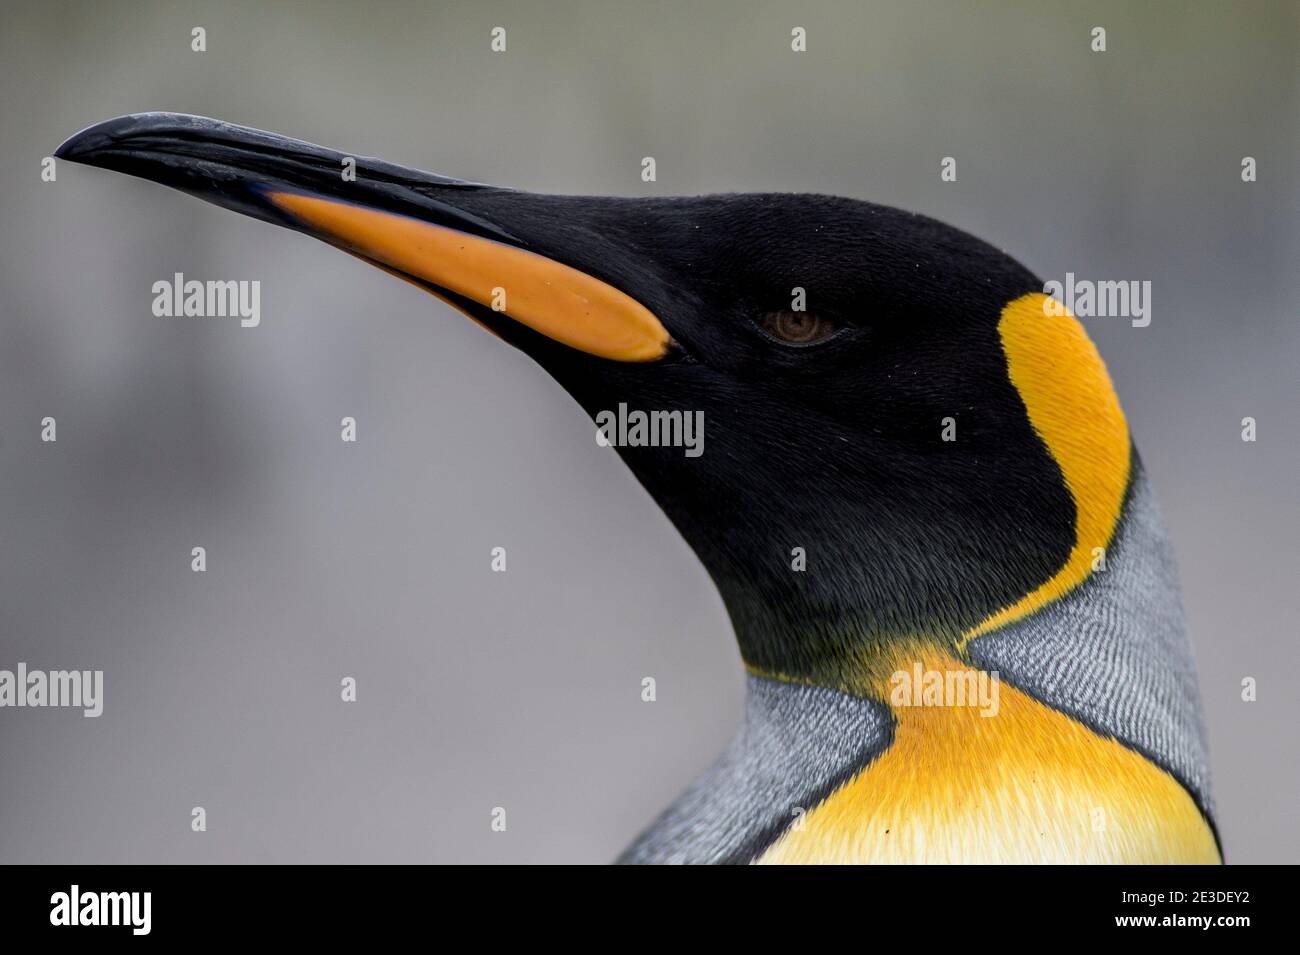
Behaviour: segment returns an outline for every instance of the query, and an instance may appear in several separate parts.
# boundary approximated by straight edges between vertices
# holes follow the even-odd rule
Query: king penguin
[[[65,141],[56,157],[142,177],[330,243],[434,294],[531,356],[594,420],[613,407],[702,414],[707,441],[699,457],[673,447],[619,445],[619,454],[697,554],[722,596],[748,673],[743,721],[731,745],[620,857],[630,863],[1219,863],[1197,686],[1168,536],[1106,368],[1084,330],[1022,265],[990,245],[930,218],[858,200],[813,194],[731,194],[667,199],[541,195],[448,178],[197,116],[148,112],[102,122]]]

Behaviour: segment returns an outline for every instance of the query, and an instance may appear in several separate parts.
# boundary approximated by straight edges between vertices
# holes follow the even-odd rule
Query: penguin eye
[[[774,311],[764,313],[759,316],[758,323],[763,330],[779,341],[796,345],[809,345],[832,337],[839,329],[833,322],[815,313],[787,311]]]

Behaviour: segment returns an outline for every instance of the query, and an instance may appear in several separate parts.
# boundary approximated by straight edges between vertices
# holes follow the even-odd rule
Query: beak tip
[[[96,131],[98,127],[90,127],[75,134],[67,139],[56,148],[53,155],[57,159],[77,162],[82,160],[103,145],[103,141]]]
[[[57,147],[53,153],[54,158],[74,162],[82,162],[103,144],[82,132],[70,137]]]
[[[123,115],[96,123],[83,129],[64,141],[53,153],[55,158],[76,162],[93,164],[97,155],[116,146],[121,146],[132,137],[153,132],[171,132],[181,129],[192,128],[205,124],[215,125],[216,121],[190,115],[165,112],[143,112]]]
[[[53,154],[55,158],[76,162],[88,162],[96,155],[112,145],[116,140],[120,139],[128,126],[132,125],[140,114],[135,114],[102,121],[80,130],[60,144]]]

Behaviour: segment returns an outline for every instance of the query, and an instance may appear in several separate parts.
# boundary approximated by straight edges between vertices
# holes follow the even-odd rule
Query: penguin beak
[[[562,205],[537,201],[542,197],[426,173],[207,118],[171,113],[144,113],[109,120],[77,133],[58,148],[56,158],[109,169],[158,182],[235,211],[309,234],[433,292],[491,330],[526,349],[534,334],[589,355],[617,362],[651,362],[665,357],[673,341],[657,316],[626,292],[594,274],[600,258],[599,242],[558,243],[555,249],[520,237],[520,230],[500,221],[514,213],[530,235],[565,234]]]

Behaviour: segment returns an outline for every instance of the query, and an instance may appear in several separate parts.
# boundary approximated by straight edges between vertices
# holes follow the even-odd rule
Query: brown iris
[[[790,311],[775,311],[765,313],[760,316],[759,323],[766,332],[781,341],[793,344],[811,344],[828,338],[837,330],[834,324],[814,313]]]

